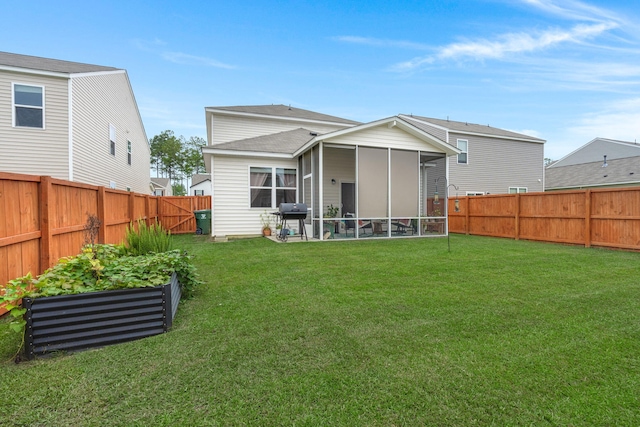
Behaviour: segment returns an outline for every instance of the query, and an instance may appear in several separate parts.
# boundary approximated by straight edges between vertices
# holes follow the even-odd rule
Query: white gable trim
[[[232,150],[217,149],[213,147],[209,146],[207,147],[202,147],[202,153],[207,154],[219,156],[229,156],[252,157],[258,157],[279,158],[290,159],[294,157],[290,154],[282,153],[264,152]]]

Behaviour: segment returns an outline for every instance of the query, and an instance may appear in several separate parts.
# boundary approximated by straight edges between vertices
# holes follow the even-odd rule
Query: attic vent
[[[316,132],[310,132],[310,135],[315,137],[316,136],[319,134]]]

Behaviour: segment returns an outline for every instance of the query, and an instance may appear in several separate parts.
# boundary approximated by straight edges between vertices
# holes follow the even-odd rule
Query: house
[[[148,141],[126,70],[116,68],[0,52],[0,165],[0,171],[49,176],[66,180],[149,194],[149,171],[150,155]]]
[[[152,177],[150,180],[152,192],[153,195],[158,196],[172,196],[173,194],[172,190],[172,186],[169,178]]]
[[[491,127],[401,114],[368,123],[362,123],[283,105],[211,107],[205,109],[209,145],[202,149],[207,170],[211,175],[212,201],[212,236],[257,235],[261,228],[260,218],[278,209],[279,203],[304,202],[310,210],[304,227],[308,235],[321,239],[446,235],[445,195],[454,187],[459,194],[519,191],[541,191],[543,174],[543,140]],[[296,223],[290,225],[299,232]]]
[[[194,174],[191,179],[190,195],[198,196],[211,195],[211,179],[209,174]]]
[[[545,191],[591,188],[620,187],[636,186],[640,185],[640,146],[634,142],[628,142],[603,138],[598,137],[547,167],[545,171]]]

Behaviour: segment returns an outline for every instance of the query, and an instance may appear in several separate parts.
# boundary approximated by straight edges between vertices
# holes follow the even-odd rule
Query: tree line
[[[156,172],[156,176],[160,177],[169,178],[173,191],[173,195],[187,195],[186,185],[193,174],[206,172],[204,161],[200,148],[207,145],[206,140],[200,137],[191,137],[187,139],[182,136],[176,136],[172,130],[166,130],[150,139],[151,165]]]

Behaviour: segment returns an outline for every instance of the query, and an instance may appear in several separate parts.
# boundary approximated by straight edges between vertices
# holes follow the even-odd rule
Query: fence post
[[[519,240],[520,230],[520,194],[516,192],[515,197],[515,240]]]
[[[145,213],[146,225],[149,226],[151,225],[151,221],[150,214],[151,210],[150,205],[150,197],[149,195],[145,195]]]
[[[135,216],[135,193],[131,192],[129,193],[128,202],[129,221],[131,224],[135,224],[137,218],[133,217]]]
[[[106,219],[106,214],[105,201],[106,191],[104,186],[98,187],[97,208],[97,215],[101,225],[98,231],[98,243],[102,244],[106,243],[106,226],[107,228]]]
[[[587,189],[585,192],[585,247],[591,247],[591,189]]]
[[[465,215],[465,234],[468,235],[470,234],[470,222],[469,224],[470,216],[470,196],[466,196],[465,200],[466,204]]]
[[[53,217],[52,212],[51,200],[52,194],[52,184],[51,177],[47,176],[41,176],[40,180],[39,195],[39,225],[41,234],[40,243],[40,256],[39,273],[43,273],[47,268],[51,267],[51,258],[52,238],[51,221]]]

